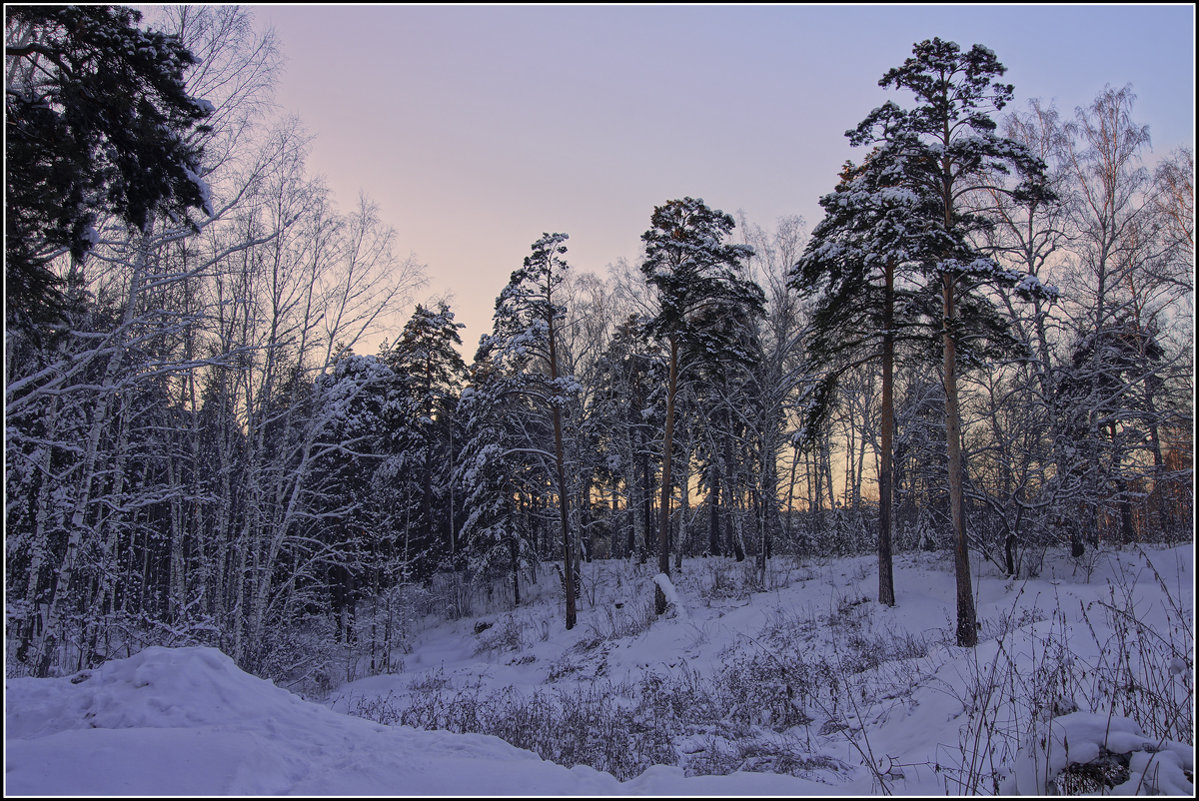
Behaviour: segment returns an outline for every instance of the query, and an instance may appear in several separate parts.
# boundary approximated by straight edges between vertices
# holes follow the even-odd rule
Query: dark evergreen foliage
[[[5,6],[9,88],[6,94],[6,290],[10,321],[51,319],[58,314],[61,284],[46,264],[64,252],[82,261],[98,237],[95,227],[102,214],[111,214],[140,231],[155,214],[162,213],[186,219],[193,208],[211,213],[206,187],[199,177],[201,150],[188,139],[212,110],[210,104],[187,96],[182,73],[196,60],[174,37],[136,27],[142,16],[133,9],[109,6]]]
[[[754,252],[749,246],[724,242],[736,224],[729,214],[709,208],[702,200],[687,197],[656,207],[651,218],[652,227],[642,237],[647,252],[641,269],[648,283],[656,289],[658,311],[648,323],[648,331],[669,341],[669,364],[663,444],[663,468],[658,545],[659,571],[669,577],[670,528],[674,431],[680,372],[690,364],[719,364],[731,361],[749,362],[753,359],[743,340],[731,335],[735,318],[750,319],[761,313],[765,295],[757,284],[741,276],[742,262]],[[655,612],[660,615],[666,611],[666,598],[660,586],[656,590]]]
[[[459,352],[461,341],[458,331],[462,326],[444,301],[436,309],[418,305],[395,343],[382,349],[381,358],[395,377],[388,390],[384,429],[387,433],[387,459],[376,474],[376,488],[390,522],[389,527],[414,556],[411,564],[412,576],[425,579],[438,567],[450,567],[461,558],[456,529],[457,512],[451,493],[452,472],[456,454],[457,400],[466,377],[466,366]]]
[[[689,197],[669,202],[656,208],[651,218],[651,228],[642,237],[647,255],[640,269],[657,292],[658,311],[648,323],[648,329],[653,335],[678,341],[699,358],[749,358],[723,325],[713,325],[729,315],[751,316],[760,313],[765,300],[761,288],[742,274],[743,263],[753,252],[751,247],[726,241],[735,226],[733,218],[725,212],[709,208],[702,200]]]

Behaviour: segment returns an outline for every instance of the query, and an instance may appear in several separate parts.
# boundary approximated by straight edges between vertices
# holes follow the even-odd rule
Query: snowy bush
[[[656,618],[652,601],[646,597],[632,602],[622,602],[618,604],[606,604],[595,610],[593,614],[586,619],[585,627],[588,635],[575,646],[578,651],[592,650],[604,642],[626,637],[632,637],[648,630]]]
[[[1138,794],[1193,796],[1194,747],[1175,741],[1148,737],[1133,720],[1120,716],[1083,712],[1074,712],[1052,719],[1048,734],[1021,747],[1008,774],[999,785],[1000,792],[1007,794],[1049,794],[1060,795],[1101,794],[1129,795]]]
[[[443,679],[410,686],[410,693],[358,698],[350,704],[355,714],[381,723],[494,735],[567,768],[582,763],[626,781],[654,765],[678,765],[686,775],[721,775],[740,770],[810,776],[820,771],[849,769],[832,755],[813,753],[810,741],[784,730],[805,721],[780,697],[776,699],[778,712],[791,718],[768,721],[749,695],[755,685],[744,672],[731,671],[711,681],[687,670],[669,673],[647,672],[635,685],[608,681],[523,693],[510,687],[488,692],[477,687],[454,690]],[[573,672],[564,662],[558,669]]]
[[[522,651],[526,646],[524,626],[514,615],[509,614],[504,616],[500,621],[477,632],[479,639],[475,650],[476,654],[492,651],[500,652],[513,651]]]
[[[569,767],[582,763],[624,779],[635,777],[653,764],[674,764],[677,759],[665,728],[645,725],[646,708],[621,703],[621,697],[631,693],[631,687],[608,685],[524,694],[509,688],[486,694],[476,689],[466,692],[452,692],[438,686],[414,693],[405,699],[394,696],[359,699],[354,714],[389,725],[406,725],[424,729],[442,729],[458,733],[482,733],[497,736],[516,746],[533,751],[546,760]]]

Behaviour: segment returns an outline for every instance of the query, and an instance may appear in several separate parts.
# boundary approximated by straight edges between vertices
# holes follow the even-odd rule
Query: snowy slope
[[[1066,562],[1048,565],[1039,579],[1015,583],[979,572],[977,587],[984,638],[978,648],[968,652],[943,642],[951,630],[952,576],[939,556],[906,555],[897,564],[898,607],[886,609],[871,602],[872,561],[860,558],[781,567],[766,591],[751,592],[738,584],[747,569],[729,562],[695,560],[671,578],[684,613],[654,621],[644,615],[656,577],[646,566],[588,564],[579,627],[563,632],[551,590],[523,609],[486,616],[487,629],[470,619],[433,625],[422,634],[401,673],[348,683],[321,706],[242,672],[221,652],[208,648],[151,649],[67,678],[6,680],[6,792],[10,794],[200,795],[291,794],[374,795],[421,794],[460,795],[813,795],[878,793],[880,776],[892,793],[914,794],[955,792],[972,771],[964,762],[975,742],[998,757],[1002,793],[1040,793],[1070,761],[1084,762],[1104,751],[1132,755],[1133,774],[1119,789],[1190,794],[1194,747],[1155,738],[1123,715],[1089,708],[1106,690],[1078,683],[1062,690],[1079,709],[1034,712],[978,692],[980,677],[1000,674],[1016,697],[1047,669],[1052,645],[1071,643],[1070,663],[1103,669],[1105,647],[1126,643],[1135,662],[1150,653],[1096,610],[1132,602],[1139,617],[1166,637],[1177,621],[1162,584],[1177,583],[1190,623],[1189,652],[1142,681],[1157,681],[1162,691],[1193,692],[1193,551],[1189,546],[1152,551],[1152,570],[1138,553],[1111,554],[1088,578]],[[841,695],[811,689],[804,723],[780,730],[764,707],[760,721],[765,738],[802,746],[813,760],[801,777],[770,772],[762,759],[742,759],[729,775],[686,775],[682,767],[657,765],[624,782],[587,766],[561,767],[488,735],[417,730],[346,715],[346,711],[397,709],[426,698],[431,686],[451,700],[455,693],[572,693],[589,687],[615,695],[651,674],[664,686],[683,677],[728,680],[731,668],[772,649],[798,650],[809,665],[836,664]],[[720,741],[720,727],[674,739],[675,751],[693,759]],[[1047,749],[1028,736],[1002,740],[1004,727],[1025,733],[1052,732]],[[992,728],[992,739],[978,742],[979,722]],[[860,661],[873,649],[888,659]]]
[[[202,795],[291,794],[376,795],[415,794],[479,795],[667,793],[716,794],[804,793],[806,782],[789,777],[765,775],[683,778],[677,769],[659,768],[623,785],[610,776],[583,766],[566,769],[486,735],[459,735],[386,726],[336,713],[240,671],[229,658],[212,648],[152,648],[66,679],[8,679],[6,722],[6,794]]]

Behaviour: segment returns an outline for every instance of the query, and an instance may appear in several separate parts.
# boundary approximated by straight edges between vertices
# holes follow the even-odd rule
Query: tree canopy
[[[201,176],[201,150],[189,137],[213,111],[211,104],[187,95],[183,75],[196,59],[174,36],[137,27],[142,15],[133,9],[109,6],[6,6],[6,14],[6,276],[10,318],[45,319],[54,315],[60,282],[45,265],[64,252],[81,261],[97,240],[99,216],[110,213],[136,229],[143,229],[154,214],[163,213],[187,222],[192,209],[211,214],[209,191]]]

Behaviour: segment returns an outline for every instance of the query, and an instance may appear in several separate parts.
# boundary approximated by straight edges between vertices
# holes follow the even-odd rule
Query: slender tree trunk
[[[709,469],[710,476],[708,497],[709,513],[709,551],[712,556],[719,556],[721,552],[720,539],[720,474],[717,463],[713,462]]]
[[[621,518],[619,514],[619,503],[617,483],[614,479],[610,488],[610,506],[605,528],[608,534],[608,558],[622,558],[623,554],[619,553],[619,544],[621,537],[619,522]]]
[[[687,544],[687,526],[689,515],[690,453],[685,458],[680,484],[681,492],[681,502],[678,531],[675,544],[675,571],[681,571],[684,548]]]
[[[574,580],[576,566],[573,554],[568,517],[568,498],[564,467],[564,454],[560,405],[554,402],[552,415],[555,446],[556,476],[559,500],[559,514],[563,548],[564,586],[566,599],[565,626],[568,631],[576,624],[576,598]],[[548,329],[551,381],[556,382],[558,377],[557,358],[552,313]]]
[[[831,460],[831,437],[827,434],[824,438],[825,442],[825,447],[821,449],[820,458],[822,469],[824,473],[823,483],[827,494],[828,503],[827,507],[830,511],[836,509],[836,504],[835,485]]]
[[[856,467],[853,496],[853,508],[860,518],[861,499],[866,451],[868,444],[867,417],[868,411],[865,407],[862,423],[861,436],[858,443],[858,457],[856,463]],[[867,393],[872,395],[873,389],[872,380],[868,386]]]
[[[879,603],[893,607],[896,603],[893,578],[892,551],[892,472],[894,419],[893,386],[894,335],[893,326],[894,280],[894,260],[888,260],[885,269],[882,370],[881,448],[879,474],[879,534],[878,545],[879,567]]]
[[[809,547],[813,547],[823,526],[823,501],[824,497],[823,482],[824,477],[823,466],[818,451],[822,451],[827,442],[821,442],[810,448],[810,458],[808,462],[808,488],[809,492],[808,513]]]
[[[640,532],[638,558],[640,564],[645,564],[647,560],[651,542],[650,537],[653,530],[653,518],[652,495],[653,491],[649,457],[643,452],[641,459],[641,487]]]
[[[628,502],[626,510],[626,515],[628,524],[627,533],[627,557],[632,558],[636,555],[637,539],[637,532],[639,525],[643,525],[642,504],[642,495],[644,488],[641,478],[641,472],[638,465],[634,465],[628,480]]]
[[[660,572],[668,577],[670,573],[669,546],[669,534],[671,487],[671,471],[673,439],[675,397],[677,386],[678,364],[678,348],[677,339],[671,336],[670,343],[669,382],[668,388],[663,455],[661,506],[661,517],[658,546]],[[666,612],[666,597],[661,587],[656,585],[655,594],[655,610],[658,617]]]
[[[964,514],[963,471],[961,447],[961,427],[956,370],[956,348],[952,334],[955,315],[953,277],[947,274],[942,278],[943,310],[944,381],[946,400],[946,425],[948,460],[948,477],[951,518],[954,533],[958,615],[957,645],[971,648],[977,644],[977,625],[971,582]]]
[[[519,580],[520,569],[518,545],[516,541],[515,537],[509,537],[508,543],[512,574],[512,584],[514,595],[514,606],[519,607],[521,602],[520,593],[520,578]]]
[[[766,576],[767,563],[771,546],[771,534],[769,524],[766,517],[766,508],[760,488],[756,488],[753,493],[753,500],[752,505],[755,519],[759,534],[760,549],[758,554],[757,563],[758,574],[764,583]]]
[[[723,480],[724,492],[723,505],[724,503],[725,554],[733,554],[737,563],[745,560],[745,551],[739,535],[740,527],[740,505],[732,490],[740,485],[734,472],[736,459],[733,450],[732,436],[726,433],[723,439],[723,460],[724,476]],[[728,421],[732,416],[727,412],[724,419]]]
[[[186,602],[186,585],[184,545],[186,526],[185,494],[179,461],[171,454],[167,454],[166,465],[171,489],[170,508],[170,568],[167,619],[178,625],[182,621]]]
[[[790,542],[793,511],[793,506],[797,464],[800,456],[798,441],[793,446],[793,456],[788,487],[787,504],[787,516],[784,525],[784,536],[786,541]]]
[[[422,438],[423,442],[421,486],[422,493],[421,502],[421,520],[425,533],[423,546],[430,551],[436,548],[437,532],[433,512],[433,483],[432,478],[433,466],[431,457],[436,439],[436,429],[434,424],[433,381],[433,359],[430,352],[425,355],[424,366],[424,381],[422,389],[426,402],[423,411],[426,422],[422,427]]]
[[[456,570],[458,545],[457,540],[455,483],[452,479],[456,469],[455,460],[456,454],[454,442],[454,427],[455,423],[452,412],[447,412],[448,460],[448,475],[452,478],[447,481],[449,500],[447,518],[447,540],[449,545],[450,565],[452,570]]]

